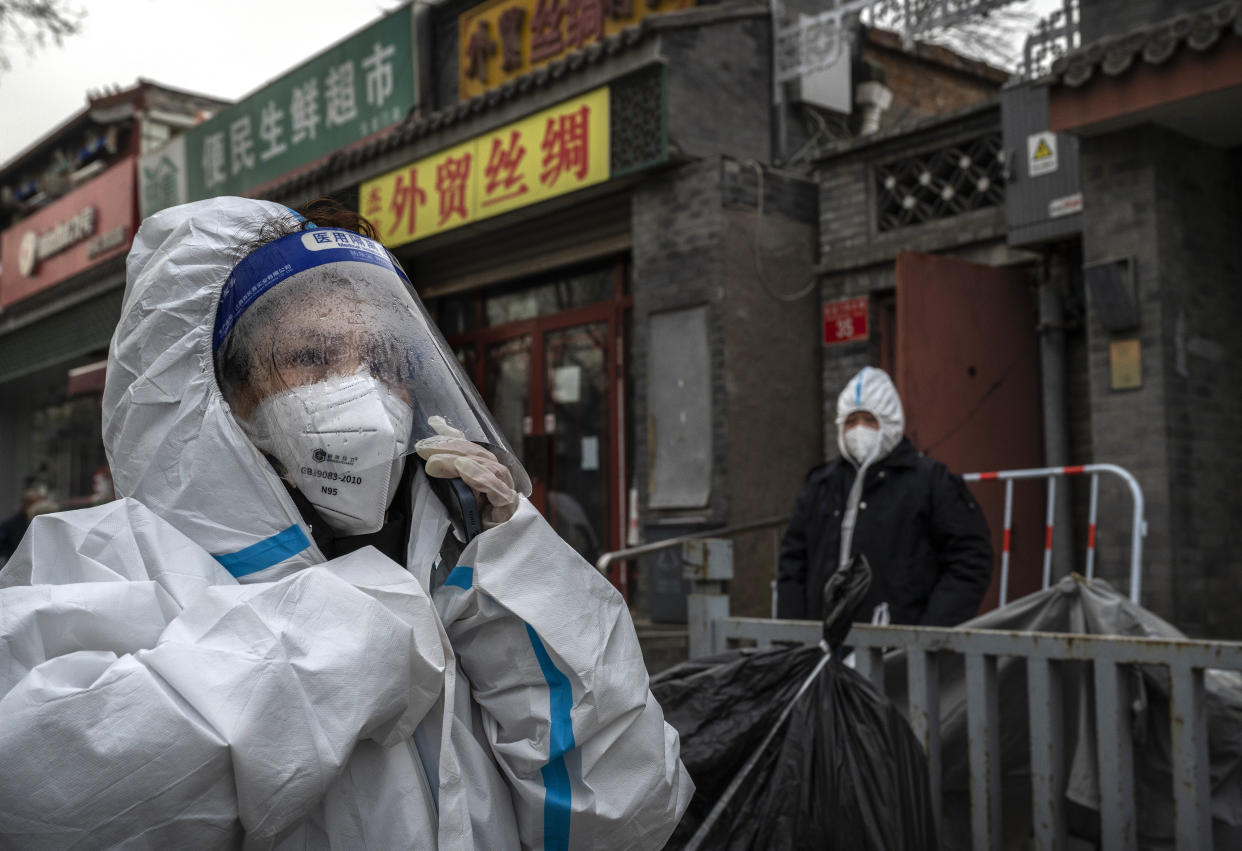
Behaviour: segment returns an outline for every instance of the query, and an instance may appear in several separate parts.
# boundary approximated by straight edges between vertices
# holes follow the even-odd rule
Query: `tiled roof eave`
[[[1083,86],[1099,74],[1111,77],[1120,76],[1140,61],[1152,65],[1161,65],[1186,48],[1201,52],[1210,48],[1223,38],[1242,37],[1242,0],[1229,0],[1194,12],[1186,13],[1120,35],[1103,38],[1081,47],[1053,63],[1051,76],[1053,82],[1073,87]]]

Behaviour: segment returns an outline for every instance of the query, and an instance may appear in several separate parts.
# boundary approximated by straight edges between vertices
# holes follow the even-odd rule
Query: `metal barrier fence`
[[[1131,535],[1130,600],[1139,604],[1141,585],[1141,567],[1143,539],[1146,534],[1143,492],[1136,479],[1125,469],[1113,464],[1087,464],[1072,466],[1010,470],[963,474],[962,479],[968,482],[1005,481],[1005,500],[999,605],[1004,606],[1008,599],[1008,587],[1013,496],[1013,484],[1015,480],[1045,478],[1047,482],[1045,541],[1043,557],[1043,588],[1049,587],[1052,581],[1052,550],[1053,546],[1056,484],[1058,478],[1086,474],[1090,475],[1090,494],[1085,569],[1087,579],[1094,579],[1095,549],[1097,529],[1099,475],[1104,472],[1119,477],[1129,488],[1133,501],[1133,511]]]
[[[1090,494],[1085,565],[1085,574],[1088,579],[1094,578],[1096,538],[1098,529],[1099,477],[1101,473],[1115,475],[1123,481],[1131,493],[1133,509],[1131,531],[1130,578],[1130,599],[1137,604],[1140,600],[1143,541],[1147,531],[1144,516],[1144,499],[1142,489],[1133,475],[1117,465],[1103,463],[1070,466],[967,473],[962,475],[963,480],[969,482],[1003,481],[1005,485],[999,606],[1008,603],[1008,593],[1012,530],[1013,482],[1022,479],[1047,479],[1046,516],[1043,561],[1043,589],[1052,583],[1052,552],[1055,529],[1056,482],[1058,478],[1079,475],[1090,475]],[[603,574],[620,561],[708,539],[724,539],[743,533],[768,528],[779,528],[788,522],[790,515],[780,515],[609,552],[600,554],[595,566]],[[772,578],[772,617],[776,615],[776,580]],[[779,549],[779,535],[773,551],[773,570]],[[691,571],[686,578],[697,578]]]
[[[1206,669],[1242,670],[1242,643],[963,629],[856,625],[848,640],[855,648],[857,670],[884,691],[884,649],[897,647],[906,651],[907,717],[927,753],[933,800],[941,801],[940,662],[949,654],[961,655],[965,671],[972,847],[978,851],[1001,849],[1001,760],[997,664],[1003,656],[1025,660],[1028,697],[1034,848],[1063,850],[1067,848],[1061,665],[1070,662],[1090,662],[1095,700],[1095,724],[1100,782],[1100,840],[1103,851],[1127,851],[1138,848],[1128,666],[1151,665],[1167,667],[1171,686],[1169,708],[1176,849],[1200,849],[1213,847],[1204,674]],[[764,647],[775,642],[812,643],[820,640],[822,627],[819,622],[723,617],[709,624],[714,652],[724,651],[732,641],[749,639]]]

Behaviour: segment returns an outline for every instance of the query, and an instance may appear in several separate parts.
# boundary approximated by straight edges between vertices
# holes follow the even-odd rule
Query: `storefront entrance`
[[[625,261],[619,259],[437,301],[432,306],[451,345],[482,393],[497,422],[533,478],[532,501],[565,540],[592,563],[601,553],[619,547],[626,503],[625,397],[623,327],[627,305]]]

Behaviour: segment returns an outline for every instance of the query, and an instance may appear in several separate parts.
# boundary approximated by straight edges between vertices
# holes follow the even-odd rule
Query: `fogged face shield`
[[[357,534],[378,530],[405,460],[418,440],[435,435],[438,418],[492,452],[512,472],[518,492],[529,496],[530,480],[458,362],[425,311],[399,265],[380,244],[350,231],[318,228],[285,236],[254,251],[237,265],[223,289],[213,337],[216,371],[224,397],[250,440],[284,466],[284,474],[314,503],[327,522],[342,533]]]

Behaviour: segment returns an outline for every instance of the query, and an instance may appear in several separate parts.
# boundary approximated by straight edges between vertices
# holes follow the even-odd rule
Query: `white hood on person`
[[[857,522],[867,468],[887,456],[901,441],[904,431],[904,415],[899,396],[888,375],[882,370],[870,367],[865,367],[854,376],[839,395],[837,408],[838,444],[843,457],[859,470],[851,486],[841,524],[838,567],[845,567],[852,556],[853,533]],[[858,411],[865,411],[875,417],[880,426],[878,430],[860,425],[846,431],[844,427],[847,417]]]
[[[879,368],[865,367],[847,383],[838,397],[837,408],[838,446],[843,457],[858,467],[867,461],[874,463],[888,456],[900,442],[904,433],[904,414],[900,398],[888,374]],[[857,427],[844,432],[844,424],[849,415],[857,411],[864,411],[874,416],[880,425],[879,431],[863,427]]]

